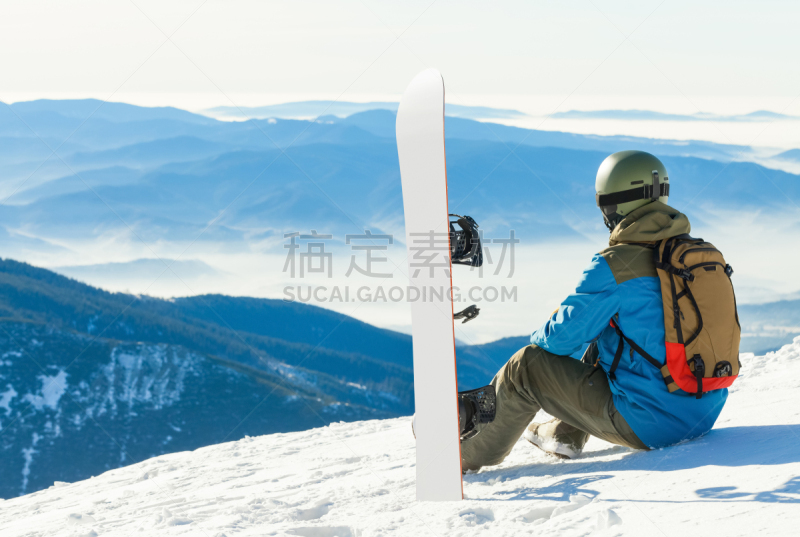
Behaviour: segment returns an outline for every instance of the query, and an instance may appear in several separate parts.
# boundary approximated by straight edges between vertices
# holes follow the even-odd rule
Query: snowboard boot
[[[459,392],[458,397],[459,421],[461,441],[475,437],[482,429],[481,425],[490,423],[494,420],[496,413],[496,393],[494,385],[489,385],[473,390]]]
[[[547,453],[563,459],[572,459],[577,457],[581,452],[590,434],[556,419],[544,423],[531,423],[523,434],[523,437],[535,446]]]
[[[467,439],[472,438],[478,434],[482,428],[480,425],[487,424],[493,421],[496,413],[496,394],[494,386],[489,385],[482,388],[458,393],[458,405],[460,438],[462,442]],[[415,429],[416,414],[412,418],[412,433],[416,439]]]

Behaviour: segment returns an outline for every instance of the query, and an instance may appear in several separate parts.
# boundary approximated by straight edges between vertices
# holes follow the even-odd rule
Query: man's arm
[[[531,343],[555,354],[569,355],[579,350],[583,344],[596,338],[609,323],[610,318],[619,310],[619,298],[616,293],[617,285],[612,272],[604,258],[598,254],[593,257],[589,266],[583,273],[576,290],[565,299],[559,308],[531,337]]]

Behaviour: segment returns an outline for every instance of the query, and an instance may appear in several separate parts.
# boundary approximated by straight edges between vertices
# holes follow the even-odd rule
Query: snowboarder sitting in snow
[[[691,290],[677,293],[676,306],[667,308],[656,266],[661,243],[676,244],[689,238],[690,224],[685,215],[667,205],[669,189],[668,173],[660,159],[641,151],[624,151],[611,155],[600,165],[596,180],[597,201],[611,234],[609,247],[594,256],[575,290],[531,337],[531,345],[519,350],[500,370],[491,382],[496,392],[496,418],[490,423],[477,425],[476,435],[462,437],[462,471],[501,463],[521,436],[546,452],[566,459],[578,456],[590,435],[639,450],[666,446],[704,434],[712,428],[727,399],[727,388],[738,373],[739,330],[730,278],[732,270],[710,244],[695,240],[692,256],[711,255],[720,257],[688,267],[692,274],[659,264],[659,273],[701,286],[702,278],[722,278],[705,298],[693,298]],[[705,321],[721,334],[703,342],[704,335],[696,340],[680,331],[685,318],[700,319],[701,308],[721,308],[730,313]],[[546,423],[530,423],[540,408],[556,418]],[[701,344],[714,349],[690,357],[690,346]],[[570,357],[588,342],[592,342],[581,361]],[[676,326],[678,343],[669,343]],[[726,356],[718,356],[721,339]],[[460,398],[462,421],[465,413],[464,400]],[[695,302],[693,310],[686,295]]]

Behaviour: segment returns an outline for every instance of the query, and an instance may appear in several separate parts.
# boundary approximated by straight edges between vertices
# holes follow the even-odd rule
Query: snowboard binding
[[[474,267],[478,267],[482,266],[483,260],[483,256],[478,229],[479,227],[475,220],[469,216],[462,216],[455,214],[449,214],[449,217],[457,218],[454,220],[450,220],[449,224],[451,259],[452,264],[460,264]],[[457,230],[455,226],[457,224],[461,229]]]
[[[490,423],[494,420],[496,412],[496,393],[494,385],[489,385],[484,387],[458,393],[458,402],[460,433],[461,441],[473,438],[480,432],[477,425]]]
[[[462,324],[466,323],[476,318],[480,312],[480,308],[475,305],[471,305],[460,312],[454,314],[454,320],[463,319]]]

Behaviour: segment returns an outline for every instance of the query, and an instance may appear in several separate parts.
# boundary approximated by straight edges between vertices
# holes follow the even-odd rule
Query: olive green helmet
[[[599,167],[596,178],[596,201],[603,214],[606,225],[612,230],[623,217],[642,206],[657,200],[666,204],[668,200],[669,188],[669,181],[666,168],[660,160],[651,154],[641,151],[630,150],[615,153],[607,157]]]

